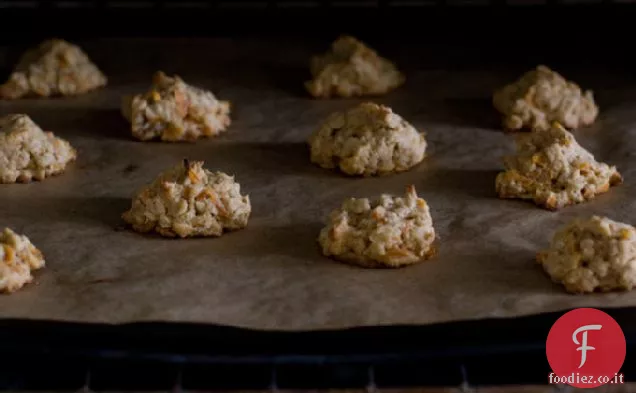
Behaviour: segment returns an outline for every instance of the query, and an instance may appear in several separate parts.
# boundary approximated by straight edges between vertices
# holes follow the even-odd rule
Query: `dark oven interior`
[[[593,77],[633,69],[633,22],[636,15],[636,3],[622,0],[319,0],[154,0],[0,0],[0,42],[5,50],[0,65],[3,77],[9,72],[13,59],[25,46],[51,36],[84,42],[114,40],[120,46],[124,40],[177,38],[234,40],[256,49],[261,39],[264,46],[291,45],[321,48],[338,34],[347,33],[370,41],[385,54],[399,58],[407,68],[442,69],[528,68],[540,63],[593,70]],[[545,335],[556,316],[552,315],[543,318],[434,326],[427,330],[357,330],[341,333],[283,335],[243,332],[217,327],[157,326],[131,326],[124,330],[106,327],[0,321],[0,340],[6,360],[0,360],[0,389],[78,389],[84,387],[95,391],[122,389],[195,389],[362,388],[441,385],[448,386],[544,383],[549,370],[544,353]],[[117,54],[116,46],[104,45],[105,54],[95,53],[97,59]],[[273,73],[290,75],[290,69],[276,69],[278,62],[267,63]],[[124,59],[112,68],[125,71],[131,59]],[[630,314],[617,312],[615,316],[628,326]],[[293,72],[301,73],[304,60],[298,59]],[[517,367],[518,361],[532,363],[532,367]],[[138,55],[152,61],[141,49]]]

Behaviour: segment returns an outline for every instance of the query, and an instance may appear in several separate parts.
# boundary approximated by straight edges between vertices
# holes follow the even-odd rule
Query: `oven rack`
[[[478,389],[489,386],[524,385],[547,385],[550,368],[545,357],[545,342],[549,329],[562,313],[551,313],[512,319],[497,319],[457,322],[426,326],[386,326],[304,332],[260,331],[211,325],[159,323],[141,323],[113,325],[14,320],[0,320],[0,391],[76,391],[85,387],[94,392],[135,390],[171,391],[232,390],[300,390],[355,389],[370,391],[401,388],[450,387]],[[627,357],[622,370],[626,382],[636,382],[636,308],[603,309],[621,325],[627,341]]]

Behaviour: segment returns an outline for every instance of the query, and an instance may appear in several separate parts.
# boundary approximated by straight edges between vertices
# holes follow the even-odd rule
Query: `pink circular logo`
[[[615,384],[624,383],[620,370],[623,365],[626,354],[626,341],[622,330],[618,323],[609,315],[599,310],[591,308],[579,308],[566,313],[555,322],[548,335],[546,345],[546,353],[548,361],[553,372],[549,376],[549,384],[566,384],[579,388],[593,388],[608,384]]]

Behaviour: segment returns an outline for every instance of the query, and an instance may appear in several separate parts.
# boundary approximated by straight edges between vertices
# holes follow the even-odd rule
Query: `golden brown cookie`
[[[33,280],[32,271],[42,268],[46,265],[43,255],[31,242],[26,236],[17,234],[9,228],[5,228],[0,234],[0,293],[11,293],[18,290]]]
[[[231,122],[230,115],[230,102],[218,100],[213,93],[187,84],[178,76],[169,77],[164,72],[158,72],[154,75],[152,85],[146,93],[122,98],[122,114],[131,124],[132,135],[137,139],[147,141],[156,139],[167,142],[192,141],[202,138],[217,136],[228,128]]]
[[[567,80],[562,76],[545,66],[541,65],[535,69],[526,73],[516,81],[498,90],[493,97],[493,103],[495,107],[503,116],[503,124],[505,129],[510,130],[528,129],[534,131],[544,131],[549,129],[554,121],[558,122],[568,129],[573,129],[592,124],[599,113],[599,109],[594,100],[592,91],[584,91],[575,83]]]
[[[184,237],[221,236],[225,231],[241,229],[247,226],[251,210],[249,196],[241,194],[240,186],[233,177],[221,172],[212,172],[203,168],[203,162],[199,161],[185,161],[165,171],[151,184],[142,188],[133,199],[131,208],[123,214],[123,218],[136,231],[143,233],[154,231],[165,237]]]
[[[552,280],[564,286],[567,291],[573,293],[584,293],[631,290],[636,284],[636,230],[633,226],[615,221],[606,217],[592,216],[593,217],[576,219],[557,231],[554,235],[549,248],[537,254],[537,259]]]
[[[311,95],[317,98],[369,96],[382,95],[402,85],[405,81],[405,77],[392,62],[380,56],[362,42],[350,36],[341,36],[333,43],[329,52],[312,58],[310,68],[312,80],[306,82],[305,86]]]
[[[430,258],[435,253],[434,244],[436,236],[428,205],[424,199],[418,197],[414,186],[408,186],[404,197],[399,197],[386,194],[374,200],[366,198],[350,198],[344,201],[340,207],[331,212],[327,225],[321,230],[318,240],[324,255],[340,261],[370,268],[396,268],[417,263]]]
[[[66,41],[58,39],[51,39],[43,42],[37,47],[28,51],[22,56],[7,82],[0,86],[0,98],[7,99],[15,99],[32,96],[46,97],[59,96],[73,96],[83,94],[107,85],[107,78],[79,47]]]
[[[411,168],[422,161],[425,155],[427,144],[424,133],[417,131],[412,125],[396,114],[388,107],[371,103],[363,103],[351,109],[332,114],[309,138],[311,161],[324,168],[331,169],[336,168],[347,175],[358,176],[380,175],[405,171]]]
[[[496,177],[496,191],[501,198],[525,199],[534,201],[538,205],[547,209],[556,210],[572,204],[581,203],[594,198],[598,195],[608,191],[610,187],[622,183],[622,177],[614,166],[596,161],[593,155],[578,144],[573,135],[555,122],[552,128],[546,131],[521,134],[517,137],[517,154],[504,159],[506,170]]]
[[[33,180],[43,180],[48,177],[62,173],[70,162],[74,161],[77,156],[76,150],[66,141],[49,132],[45,132],[26,115],[22,114],[12,114],[0,118],[0,183],[29,182]]]

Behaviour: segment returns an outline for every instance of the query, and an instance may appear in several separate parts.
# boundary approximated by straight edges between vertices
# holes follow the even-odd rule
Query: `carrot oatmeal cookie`
[[[60,39],[51,39],[43,42],[37,47],[28,51],[23,55],[6,83],[0,86],[0,98],[7,99],[15,99],[31,96],[47,97],[56,96],[71,96],[83,94],[106,85],[108,81],[106,77],[79,47]]]
[[[515,82],[504,87],[496,92],[493,97],[493,103],[496,109],[503,114],[503,123],[505,128],[509,130],[529,129],[533,131],[545,131],[551,127],[552,122],[557,121],[569,129],[573,129],[592,124],[600,111],[595,103],[592,91],[582,91],[578,85],[565,79],[559,74],[540,64],[536,69],[528,72]]]
[[[350,198],[330,214],[328,225],[321,230],[318,240],[324,255],[340,261],[370,268],[395,268],[413,264],[430,258],[434,253],[435,232],[428,205],[425,200],[418,197],[413,185],[407,187],[405,197],[396,197],[386,194],[372,201],[366,198]]]
[[[18,182],[25,183],[35,180],[41,181],[48,177],[62,173],[68,164],[76,159],[76,150],[66,141],[55,136],[50,132],[45,132],[26,115],[22,114],[12,114],[0,118],[0,183],[14,183]]]
[[[552,128],[544,132],[536,132],[519,135],[517,139],[517,155],[504,158],[506,171],[499,173],[496,179],[496,191],[501,198],[513,198],[533,200],[536,204],[547,209],[553,210],[592,199],[597,195],[608,191],[610,187],[622,183],[622,178],[616,168],[596,161],[592,154],[579,145],[571,133],[555,122]]]
[[[187,84],[178,76],[170,77],[160,71],[154,74],[152,85],[146,93],[124,98],[122,104],[122,114],[131,124],[132,135],[136,138],[143,141],[158,139],[168,142],[194,141],[200,138],[216,136],[225,130],[231,124],[230,113],[230,102],[218,100],[213,93]]]
[[[405,77],[392,62],[380,56],[374,51],[358,40],[349,36],[341,36],[331,45],[331,51],[319,56],[314,56],[311,61],[310,68],[313,79],[304,84],[311,95],[317,98],[329,98],[333,96],[349,97],[384,94],[402,85],[405,81]]]
[[[212,172],[203,168],[203,161],[184,162],[164,172],[151,184],[140,190],[133,200],[131,209],[123,214],[123,219],[137,231],[143,233],[154,231],[165,237],[184,237],[221,236],[225,231],[241,229],[247,226],[251,210],[249,196],[240,194],[240,186],[233,177],[221,172]]]
[[[344,174],[368,176],[385,174],[406,171],[422,161],[425,155],[427,144],[424,133],[420,133],[410,124],[393,112],[390,108],[372,103],[363,103],[347,111],[334,113],[327,118],[323,125],[312,134],[309,139],[311,162],[327,169],[339,168]]]
[[[30,241],[26,236],[16,234],[10,228],[6,228],[0,234],[0,293],[11,293],[16,291],[33,280],[32,271],[45,267],[45,261],[42,254]]]
[[[585,219],[576,219],[556,232],[552,240],[549,248],[537,254],[537,260],[554,282],[562,284],[569,293],[585,293],[631,290],[636,284],[636,228],[630,225],[614,221],[605,217],[593,216]]]

